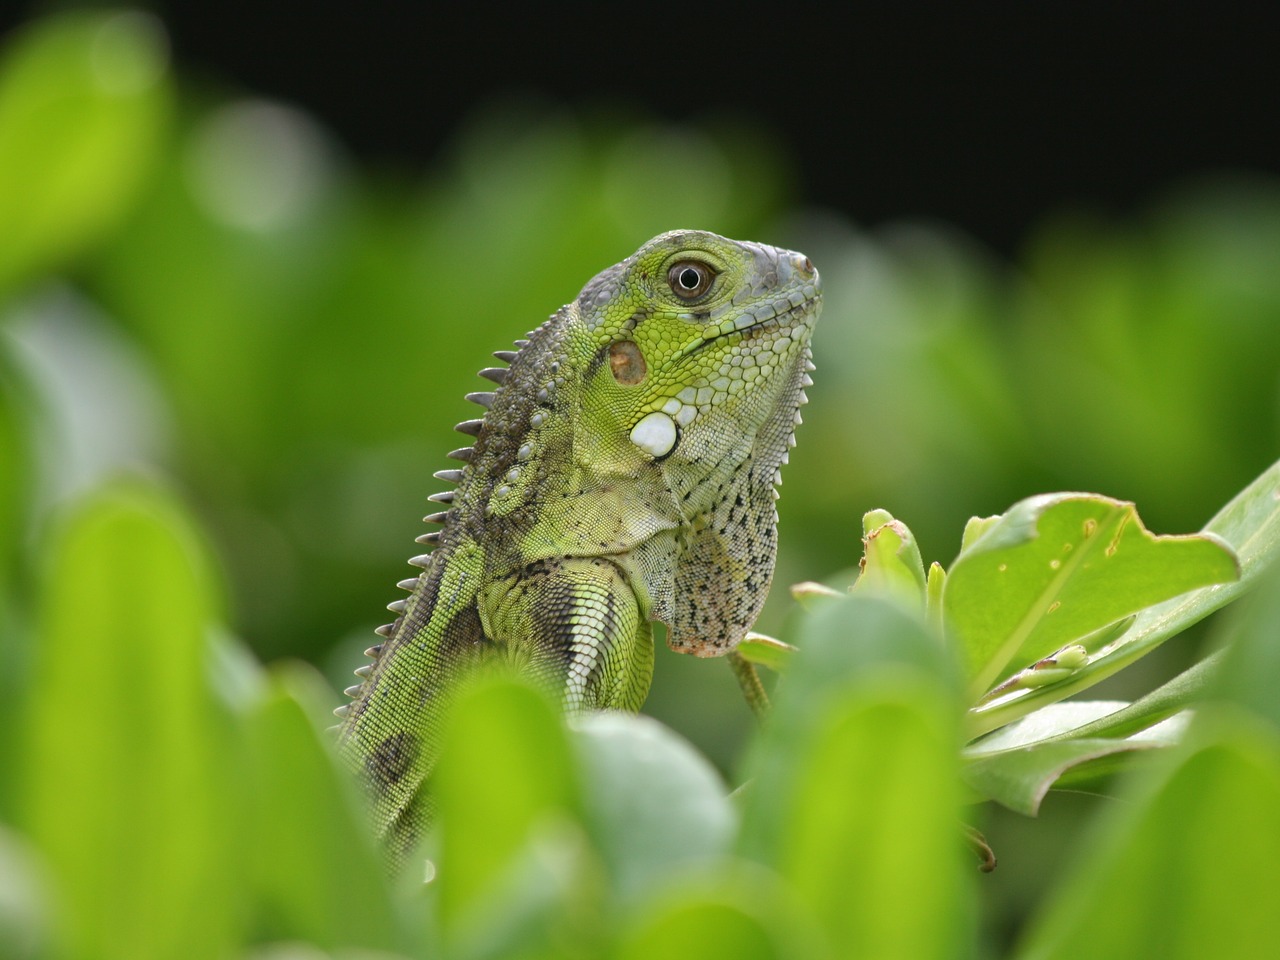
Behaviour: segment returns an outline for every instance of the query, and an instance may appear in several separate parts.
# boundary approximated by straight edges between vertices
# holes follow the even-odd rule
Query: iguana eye
[[[715,276],[715,272],[708,265],[694,261],[682,261],[672,266],[668,272],[668,283],[675,294],[684,300],[693,300],[703,295],[710,287]]]

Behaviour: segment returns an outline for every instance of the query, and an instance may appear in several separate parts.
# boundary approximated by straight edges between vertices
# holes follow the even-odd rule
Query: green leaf
[[[813,931],[796,921],[785,892],[767,878],[750,871],[737,871],[734,875],[701,882],[687,881],[664,889],[623,931],[613,957],[619,960],[720,960],[821,960],[828,955]]]
[[[969,904],[958,820],[957,697],[945,652],[921,621],[892,602],[852,595],[825,603],[803,619],[799,633],[801,653],[776,692],[774,712],[751,759],[752,790],[747,793],[742,845],[746,854],[776,867],[808,903],[840,955],[935,957],[967,955]]]
[[[0,960],[30,960],[47,955],[49,917],[47,885],[31,850],[14,835],[0,826]]]
[[[439,890],[440,918],[448,932],[474,925],[475,912],[500,908],[486,898],[523,851],[539,824],[578,813],[578,786],[566,733],[558,710],[542,692],[514,678],[486,676],[466,685],[446,716],[439,767],[432,781],[440,821]]]
[[[1068,770],[1081,764],[1114,754],[1154,748],[1166,744],[1153,740],[1074,739],[1039,743],[1013,750],[991,754],[965,765],[963,775],[964,782],[981,795],[1024,815],[1035,816],[1046,793]]]
[[[928,570],[926,589],[926,609],[928,624],[941,636],[944,630],[943,611],[943,600],[946,578],[946,571],[938,562],[932,562]]]
[[[735,650],[743,659],[754,664],[767,667],[776,672],[782,673],[788,668],[797,650],[791,645],[769,636],[749,631],[744,640],[739,643]]]
[[[956,830],[958,802],[949,716],[937,701],[936,685],[902,677],[896,684],[883,676],[871,688],[855,689],[822,720],[807,744],[796,745],[801,757],[790,805],[779,868],[824,923],[832,940],[848,956],[961,957],[965,952],[955,935],[966,927],[960,915],[959,839]]]
[[[1034,690],[1023,691],[970,711],[970,736],[977,736],[1006,724],[1049,703],[1055,702],[1089,687],[1111,675],[1247,591],[1280,554],[1280,462],[1276,462],[1248,486],[1207,524],[1204,531],[1222,539],[1235,551],[1241,570],[1240,579],[1232,583],[1201,588],[1141,611],[1127,631],[1092,657],[1090,662],[1062,683]]]
[[[945,623],[958,641],[973,700],[997,680],[1131,614],[1198,587],[1235,580],[1239,573],[1234,555],[1214,538],[1202,536],[1156,537],[1143,527],[1132,504],[1095,495],[1049,494],[1022,500],[990,526],[959,556],[948,575],[944,597]]]
[[[1176,743],[1183,726],[1181,712],[1201,698],[1212,681],[1221,658],[1221,653],[1212,655],[1133,703],[1110,701],[1072,701],[1047,705],[997,730],[965,748],[964,780],[976,792],[1021,813],[1035,816],[1046,792],[1055,785],[1076,787],[1113,772],[1126,754]]]
[[[135,11],[100,14],[73,14],[41,21],[10,38],[0,63],[0,185],[0,237],[0,297],[21,280],[57,265],[109,228],[125,210],[135,190],[147,173],[167,115],[169,94],[166,85],[167,43],[157,19]]]
[[[294,665],[274,670],[267,691],[244,719],[248,773],[241,785],[248,832],[244,848],[252,868],[257,931],[274,939],[303,939],[323,947],[360,946],[389,949],[400,944],[383,865],[375,852],[348,773],[337,768],[303,705],[328,700],[328,688],[309,669]]]
[[[963,752],[968,757],[975,758],[1036,743],[1068,736],[1079,738],[1084,730],[1094,730],[1096,726],[1132,705],[1124,701],[1092,701],[1076,700],[1063,703],[1052,704],[1025,716],[995,731],[968,745]]]
[[[872,510],[863,516],[864,554],[860,567],[860,574],[853,586],[853,591],[870,591],[894,598],[913,607],[924,608],[926,579],[919,549],[911,530],[884,510]]]
[[[233,815],[229,789],[232,773],[226,761],[229,721],[210,689],[206,672],[213,603],[209,563],[179,505],[145,485],[121,485],[94,496],[73,514],[53,553],[44,586],[38,650],[24,731],[20,804],[21,820],[47,865],[61,911],[55,926],[67,955],[90,958],[226,957],[239,922],[241,888],[231,864]]]
[[[612,712],[588,714],[574,721],[574,740],[584,773],[586,822],[592,837],[605,862],[619,898],[631,900],[655,887],[675,873],[711,863],[727,852],[736,833],[737,818],[718,773],[688,743],[651,718]]]
[[[4,600],[16,569],[18,551],[24,539],[28,501],[34,485],[34,456],[30,407],[33,402],[22,375],[8,353],[9,342],[0,338],[0,462],[4,467],[0,472],[0,601]],[[9,614],[9,610],[0,610],[0,625]],[[0,654],[0,666],[4,665],[6,651]]]
[[[1274,732],[1242,715],[1218,713],[1208,722],[1199,721],[1196,740],[1145,796],[1114,806],[1107,822],[1088,839],[1082,857],[1030,927],[1026,943],[1017,955],[1024,958],[1180,958],[1272,956],[1280,939],[1280,915],[1265,892],[1280,889],[1280,742]]]
[[[37,486],[35,464],[35,430],[28,385],[6,351],[10,343],[0,335],[0,756],[14,756],[20,724],[17,711],[21,691],[28,676],[34,642],[27,623],[33,613],[29,602],[30,586],[24,548],[27,544],[33,494]],[[13,763],[0,763],[0,819],[13,816],[14,780],[18,773]]]
[[[1177,714],[1201,699],[1212,684],[1221,661],[1221,653],[1216,653],[1202,660],[1141,698],[1114,711],[1070,730],[1059,731],[1063,735],[1083,738],[1100,737],[1115,738],[1126,737],[1147,729]],[[1031,719],[1050,710],[1057,710],[1072,704],[1055,704],[1035,712],[1025,719]]]
[[[589,922],[597,912],[602,890],[599,875],[592,870],[591,850],[579,825],[565,817],[549,814],[538,819],[489,892],[486,902],[479,904],[452,932],[453,955],[463,960],[508,960],[514,956],[526,960],[560,960],[566,943],[573,943],[584,956],[600,956],[600,930]]]
[[[1268,571],[1257,594],[1251,597],[1229,634],[1231,645],[1213,656],[1222,661],[1220,674],[1212,685],[1212,692],[1250,709],[1280,728],[1280,641],[1280,565]]]
[[[994,525],[1002,519],[1001,515],[992,515],[994,516],[982,517],[973,516],[967,521],[962,534],[961,549],[962,553],[968,550]]]

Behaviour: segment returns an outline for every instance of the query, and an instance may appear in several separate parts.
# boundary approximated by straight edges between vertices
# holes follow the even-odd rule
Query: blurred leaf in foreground
[[[1091,837],[1082,858],[1044,909],[1018,956],[1031,960],[1088,956],[1102,960],[1148,956],[1167,958],[1272,957],[1280,940],[1280,917],[1269,894],[1280,885],[1280,737],[1243,713],[1215,713],[1204,722],[1186,750],[1140,802],[1114,808],[1108,822]],[[1131,784],[1140,794],[1144,788],[1137,780]]]
[[[275,670],[266,693],[244,719],[248,760],[244,782],[248,830],[241,831],[252,871],[259,930],[280,938],[297,938],[330,948],[344,946],[394,948],[396,925],[382,862],[373,847],[346,770],[339,770],[304,708],[304,702],[325,702],[330,692],[307,667],[295,666]]]
[[[223,957],[227,953],[240,918],[227,838],[231,835],[226,718],[207,683],[208,634],[214,616],[210,566],[183,511],[165,495],[143,485],[119,485],[90,498],[68,521],[47,569],[41,608],[38,655],[29,692],[18,802],[21,823],[48,864],[58,915],[55,928],[64,955],[89,958]]]
[[[446,718],[439,764],[431,779],[440,819],[439,898],[441,924],[450,938],[470,937],[502,911],[495,894],[532,845],[558,821],[574,816],[579,807],[578,786],[563,720],[545,694],[512,678],[487,676],[473,681],[460,691]]]
[[[636,898],[678,873],[713,864],[728,851],[737,827],[737,816],[727,797],[727,792],[715,769],[684,740],[653,719],[616,712],[587,713],[574,722],[574,741],[583,770],[585,812],[589,830],[611,873],[619,898]]]
[[[745,854],[774,865],[792,884],[825,928],[830,943],[846,955],[932,957],[958,957],[968,955],[969,893],[959,825],[958,733],[959,700],[946,653],[921,620],[882,600],[859,595],[819,601],[799,626],[797,656],[776,695],[774,711],[753,755],[742,843]]]
[[[811,931],[795,921],[792,906],[775,884],[761,884],[747,871],[732,878],[697,884],[675,884],[656,897],[622,933],[616,955],[619,960],[646,960],[658,957],[674,960],[822,960],[829,955]]]

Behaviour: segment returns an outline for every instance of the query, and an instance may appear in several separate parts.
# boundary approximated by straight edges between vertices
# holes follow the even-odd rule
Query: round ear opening
[[[627,386],[637,385],[647,377],[647,363],[638,345],[631,341],[621,341],[611,345],[609,349],[609,361],[612,374],[618,383]]]

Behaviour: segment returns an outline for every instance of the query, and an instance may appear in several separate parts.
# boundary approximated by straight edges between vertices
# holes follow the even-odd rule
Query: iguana
[[[386,639],[366,652],[375,661],[355,671],[361,682],[347,690],[353,701],[339,708],[339,749],[369,790],[377,833],[397,860],[409,850],[431,818],[429,780],[438,751],[439,711],[465,671],[490,658],[505,660],[555,693],[568,711],[599,708],[639,709],[648,692],[654,660],[650,620],[667,624],[670,647],[705,658],[730,653],[753,623],[765,599],[775,562],[776,485],[810,381],[810,335],[821,304],[819,274],[803,254],[684,229],[662,234],[588,282],[579,295],[509,351],[493,354],[510,365],[481,370],[497,390],[467,395],[487,412],[456,427],[476,441],[449,454],[464,466],[434,474],[457,488],[428,498],[445,508],[424,519],[442,527],[417,539],[436,548],[409,561],[423,572],[398,584],[411,595],[388,605],[396,620],[376,631]]]

